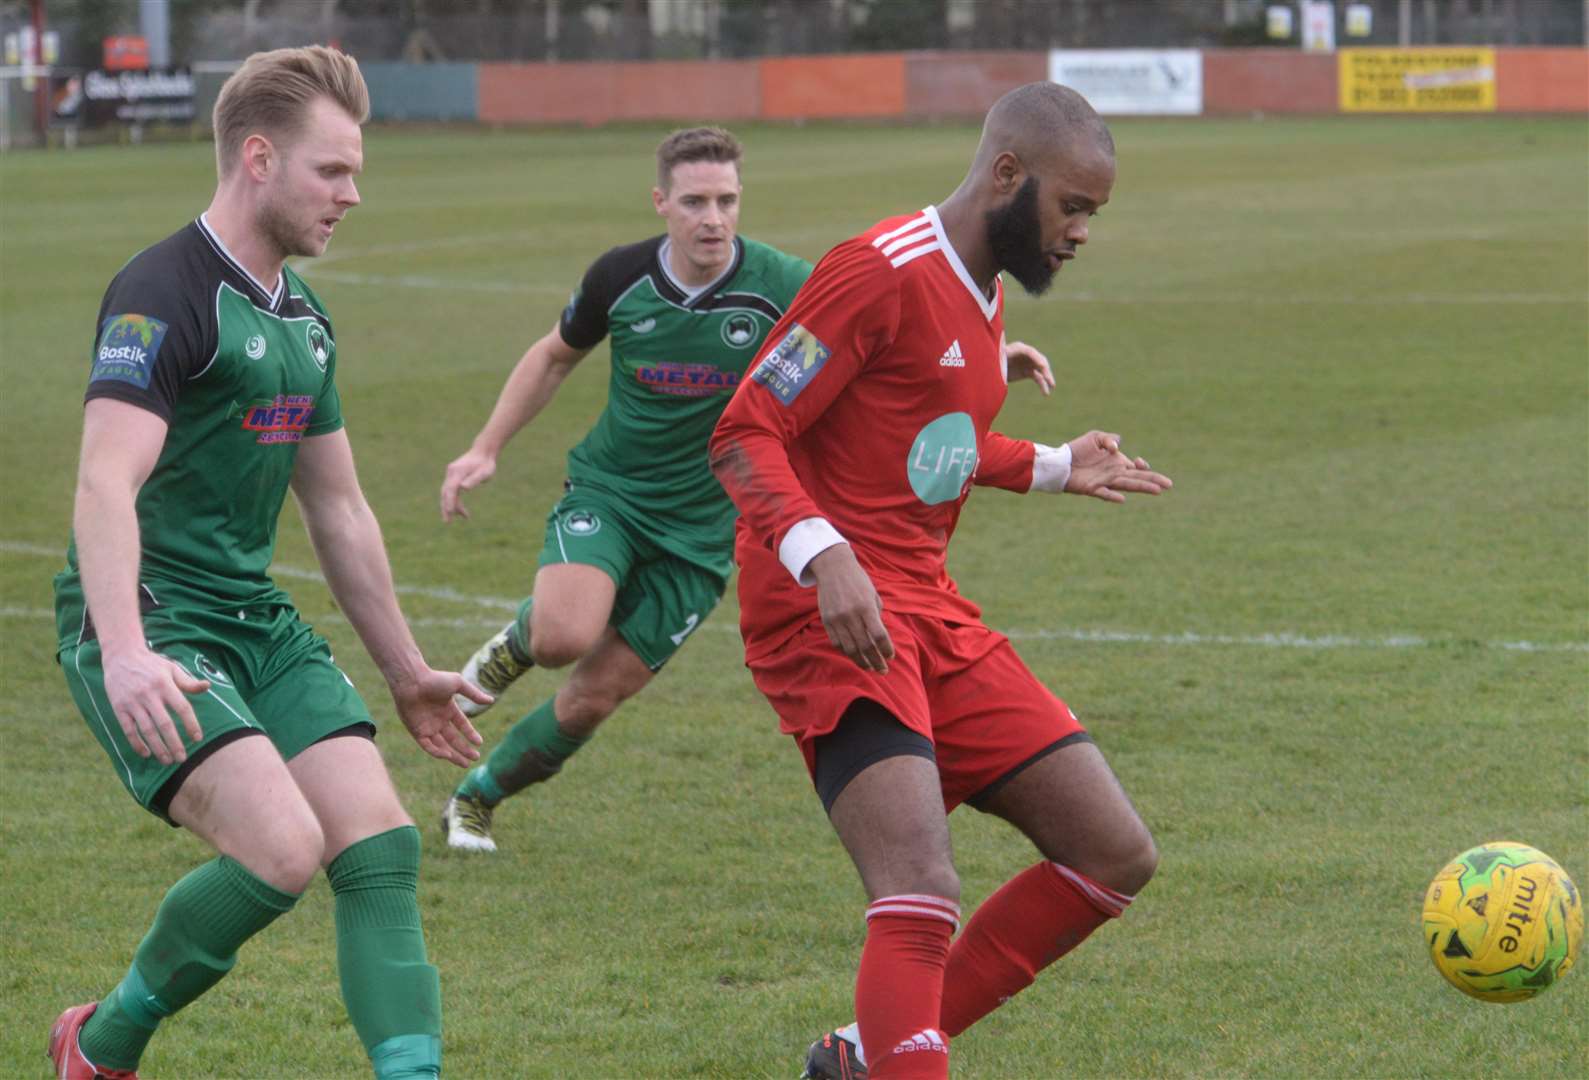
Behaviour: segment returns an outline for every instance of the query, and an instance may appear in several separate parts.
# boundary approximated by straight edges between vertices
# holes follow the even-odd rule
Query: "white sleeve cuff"
[[[1057,448],[1034,442],[1035,452],[1031,490],[1053,493],[1063,493],[1071,473],[1072,451],[1067,442]]]
[[[825,518],[811,517],[798,522],[787,531],[779,546],[778,554],[781,562],[801,586],[808,587],[815,583],[808,570],[809,562],[824,550],[847,541]]]

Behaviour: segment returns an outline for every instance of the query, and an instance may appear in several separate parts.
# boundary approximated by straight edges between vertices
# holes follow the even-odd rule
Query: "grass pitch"
[[[1161,872],[1128,914],[955,1044],[957,1077],[1589,1075],[1589,973],[1528,1004],[1488,1008],[1445,986],[1424,955],[1416,921],[1424,885],[1448,857],[1482,840],[1516,838],[1548,851],[1589,887],[1589,454],[1589,253],[1582,119],[1118,122],[1120,182],[1087,247],[1041,302],[1010,293],[1009,333],[1047,350],[1060,379],[1054,399],[1015,386],[1000,428],[1052,442],[1100,425],[1176,479],[1174,493],[1121,506],[978,491],[951,549],[952,572],[1090,726],[1160,841]],[[651,688],[620,712],[559,778],[500,809],[496,858],[455,857],[440,842],[434,819],[457,773],[421,755],[392,720],[380,741],[427,845],[421,896],[432,955],[444,974],[448,1076],[790,1077],[819,1029],[848,1019],[864,897],[788,743],[741,666],[732,596]],[[336,318],[347,424],[420,640],[435,663],[460,663],[526,588],[566,452],[602,408],[607,376],[604,348],[574,373],[547,414],[519,436],[467,524],[442,527],[435,502],[444,463],[467,446],[520,350],[549,327],[590,258],[659,228],[646,199],[660,127],[583,132],[370,132],[361,205],[307,275]],[[83,384],[101,290],[126,258],[203,209],[213,182],[211,148],[193,143],[0,158],[0,343],[5,379],[0,455],[7,495],[0,533],[0,834],[3,838],[0,1073],[42,1077],[46,1027],[61,1006],[100,994],[119,978],[163,891],[206,852],[131,805],[72,706],[53,661],[50,585],[67,533]],[[291,915],[248,946],[230,978],[164,1026],[144,1062],[149,1077],[367,1076],[335,986],[330,890],[319,881]],[[958,184],[977,136],[971,127],[748,128],[744,232],[812,258],[884,215],[925,206]],[[290,508],[278,555],[282,582],[324,632],[381,719],[391,715],[379,678],[309,570],[314,559]],[[953,824],[968,909],[1034,857],[1022,839],[968,809]],[[537,671],[480,725],[490,740],[557,684]]]

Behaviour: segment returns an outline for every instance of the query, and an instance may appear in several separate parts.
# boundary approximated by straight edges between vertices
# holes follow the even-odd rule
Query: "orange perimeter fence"
[[[627,120],[709,118],[720,119],[927,118],[978,117],[1003,91],[1050,75],[1050,53],[1014,51],[853,54],[720,62],[484,63],[478,65],[478,120],[491,124],[600,123]],[[1325,114],[1346,111],[1479,111],[1543,113],[1589,113],[1589,48],[1345,49],[1334,55],[1274,49],[1203,50],[1200,54],[1201,115],[1237,115],[1255,112]],[[1418,91],[1418,87],[1448,87],[1465,79],[1475,88],[1467,95]],[[1392,89],[1354,92],[1353,86],[1388,82]]]

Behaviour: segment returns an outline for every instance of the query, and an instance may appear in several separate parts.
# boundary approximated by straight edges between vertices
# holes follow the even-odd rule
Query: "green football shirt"
[[[560,334],[570,347],[588,349],[610,336],[612,361],[607,405],[588,435],[568,454],[568,477],[573,487],[591,486],[619,499],[632,512],[633,523],[666,551],[726,575],[732,570],[735,508],[708,467],[707,443],[718,419],[759,348],[811,271],[810,263],[755,241],[737,237],[732,261],[722,276],[701,291],[687,292],[666,268],[667,237],[660,236],[611,250],[591,265],[561,318]]]
[[[291,269],[284,269],[274,294],[255,281],[200,219],[134,257],[112,280],[101,306],[85,401],[106,396],[159,414],[169,425],[163,449],[137,497],[143,603],[227,609],[289,601],[268,576],[279,520],[301,439],[340,429],[342,418],[335,383],[336,349],[331,323],[317,297]],[[58,600],[81,597],[75,537],[68,550],[68,566],[56,579]],[[79,637],[84,628],[62,626],[63,643]]]

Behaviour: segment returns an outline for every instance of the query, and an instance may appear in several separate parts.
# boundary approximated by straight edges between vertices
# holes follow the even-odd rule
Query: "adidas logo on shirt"
[[[940,358],[940,366],[945,367],[964,368],[966,362],[957,338]]]

